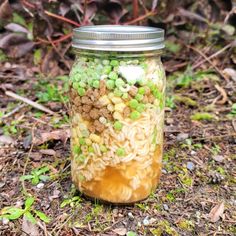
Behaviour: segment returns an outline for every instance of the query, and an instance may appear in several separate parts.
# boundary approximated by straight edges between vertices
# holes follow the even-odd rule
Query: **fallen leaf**
[[[213,155],[213,159],[218,162],[223,162],[225,158],[223,157],[225,156],[219,155],[215,155],[214,157]]]
[[[35,43],[30,41],[26,38],[26,34],[22,33],[11,33],[4,35],[0,40],[0,48],[4,49],[6,50],[9,57],[12,57],[17,58],[22,56],[29,52],[33,47],[34,47]]]
[[[127,231],[127,229],[123,228],[117,228],[112,231],[115,232],[117,234],[122,236],[126,235]]]
[[[27,33],[26,34],[30,33],[29,30],[22,26],[18,24],[14,23],[10,23],[6,25],[5,28],[5,29],[15,32]]]
[[[42,149],[41,148],[40,153],[47,155],[54,156],[56,156],[56,151],[55,151],[52,149]]]
[[[2,2],[0,6],[0,19],[6,19],[12,15],[12,10],[11,8],[8,0],[6,0]]]
[[[25,215],[23,218],[22,229],[22,231],[26,233],[28,235],[32,236],[36,236],[40,235],[39,233],[38,226],[35,224],[34,224],[28,220],[27,219]],[[25,235],[24,233],[23,235]]]
[[[46,142],[54,140],[61,140],[64,144],[66,141],[70,136],[70,130],[68,129],[59,129],[61,130],[57,130],[49,132],[43,132],[37,135],[33,138],[33,143],[36,145],[40,145]]]
[[[222,202],[218,204],[212,208],[208,216],[208,217],[210,221],[210,222],[214,223],[218,221],[220,218],[221,217],[223,216],[224,210],[224,202]]]
[[[225,68],[223,71],[223,72],[226,76],[230,78],[234,81],[236,82],[236,70],[235,70],[231,68]]]
[[[1,135],[0,138],[0,144],[14,144],[14,140],[9,136],[5,135]]]

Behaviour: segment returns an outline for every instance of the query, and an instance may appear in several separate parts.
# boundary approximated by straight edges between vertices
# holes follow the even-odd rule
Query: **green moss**
[[[190,118],[192,119],[190,120],[202,121],[200,120],[210,121],[216,118],[215,117],[215,116],[209,113],[205,113],[207,112],[203,113],[200,112],[198,113],[193,114]]]
[[[187,231],[193,231],[194,229],[194,223],[192,221],[184,219],[181,219],[177,224],[180,229]]]
[[[170,192],[166,194],[166,199],[170,202],[174,202],[175,201],[175,197],[173,193],[171,192]]]
[[[188,170],[186,168],[182,168],[182,169],[184,173],[182,173],[178,174],[179,179],[184,186],[187,187],[191,187],[193,183],[193,180],[188,173]]]
[[[155,236],[162,236],[168,234],[166,235],[175,236],[179,236],[179,235],[176,230],[172,227],[171,227],[170,223],[166,220],[162,220],[158,222],[157,227],[156,229],[151,229],[151,233]]]
[[[174,97],[174,101],[177,102],[182,103],[187,106],[191,107],[195,107],[197,106],[197,102],[188,97],[179,95],[175,95]]]

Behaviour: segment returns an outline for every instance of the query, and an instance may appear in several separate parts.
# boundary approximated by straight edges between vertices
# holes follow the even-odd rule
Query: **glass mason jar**
[[[161,51],[164,47],[164,30],[155,28],[138,26],[87,26],[74,29],[73,44],[76,55],[76,59],[71,71],[69,80],[70,88],[69,93],[70,101],[72,179],[75,185],[81,192],[90,197],[113,203],[132,203],[145,199],[156,187],[160,177],[163,145],[163,125],[164,117],[165,73],[160,57]]]

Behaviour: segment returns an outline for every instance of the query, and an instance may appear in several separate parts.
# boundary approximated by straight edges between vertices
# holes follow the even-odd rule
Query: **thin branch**
[[[220,139],[228,137],[232,137],[236,136],[236,133],[232,133],[230,134],[221,135],[215,136],[210,136],[195,138],[191,138],[195,141],[208,140]]]
[[[134,19],[138,17],[139,9],[138,0],[133,0],[133,17]]]
[[[2,116],[1,119],[4,119],[9,117],[16,113],[22,108],[26,106],[26,104],[21,104],[8,113]]]
[[[194,47],[189,45],[184,45],[187,47],[191,49],[201,55],[208,63],[212,65],[217,72],[226,80],[227,80],[226,75],[225,77],[224,73],[222,73],[222,71],[215,65],[213,63],[203,52],[198,49]]]
[[[233,42],[229,43],[231,44],[226,45],[226,46],[215,53],[208,57],[207,58],[206,60],[204,57],[204,59],[195,65],[194,64],[193,69],[195,69],[201,65],[205,62],[215,57],[216,57],[222,53],[229,48],[235,43]]]
[[[228,101],[228,97],[226,91],[221,87],[217,84],[216,83],[215,87],[220,93],[222,97],[222,100],[218,101],[218,104],[224,104]]]
[[[70,33],[62,36],[58,39],[57,39],[50,42],[50,41],[43,39],[39,37],[37,39],[40,41],[38,42],[42,42],[48,44],[52,44],[50,43],[53,42],[52,43],[56,44],[66,40],[72,36],[73,34],[74,33]]]
[[[74,21],[62,16],[52,13],[46,10],[47,11],[44,11],[45,14],[49,16],[53,17],[62,21],[67,22],[78,27],[80,26],[80,24]],[[25,0],[20,1],[22,2],[22,4],[33,9],[37,8],[36,7],[34,4],[30,3]]]
[[[10,91],[6,91],[5,93],[6,95],[11,97],[17,100],[19,100],[29,105],[30,105],[35,108],[44,112],[48,113],[52,115],[55,114],[55,113],[44,106],[27,98],[21,96]]]
[[[78,27],[80,27],[80,24],[74,21],[69,19],[62,16],[57,15],[48,11],[45,11],[45,15],[46,14],[49,16],[56,18],[65,22],[67,22]]]
[[[124,23],[124,25],[134,24],[135,23],[143,20],[150,16],[154,15],[158,12],[156,10],[154,11],[150,11],[143,15],[137,18],[130,21]]]
[[[70,65],[69,64],[61,54],[55,45],[52,41],[50,37],[48,35],[48,40],[49,40],[52,46],[63,62],[68,69],[70,69]]]

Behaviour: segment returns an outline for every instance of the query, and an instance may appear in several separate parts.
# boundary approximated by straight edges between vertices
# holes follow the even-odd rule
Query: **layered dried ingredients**
[[[159,58],[149,57],[136,58],[107,56],[101,57],[86,56],[80,55],[73,67],[70,76],[70,109],[71,123],[72,177],[73,181],[80,191],[91,197],[92,197],[115,203],[126,203],[135,202],[145,198],[154,190],[160,177],[162,153],[163,138],[164,101],[165,79],[165,75],[163,67]]]

